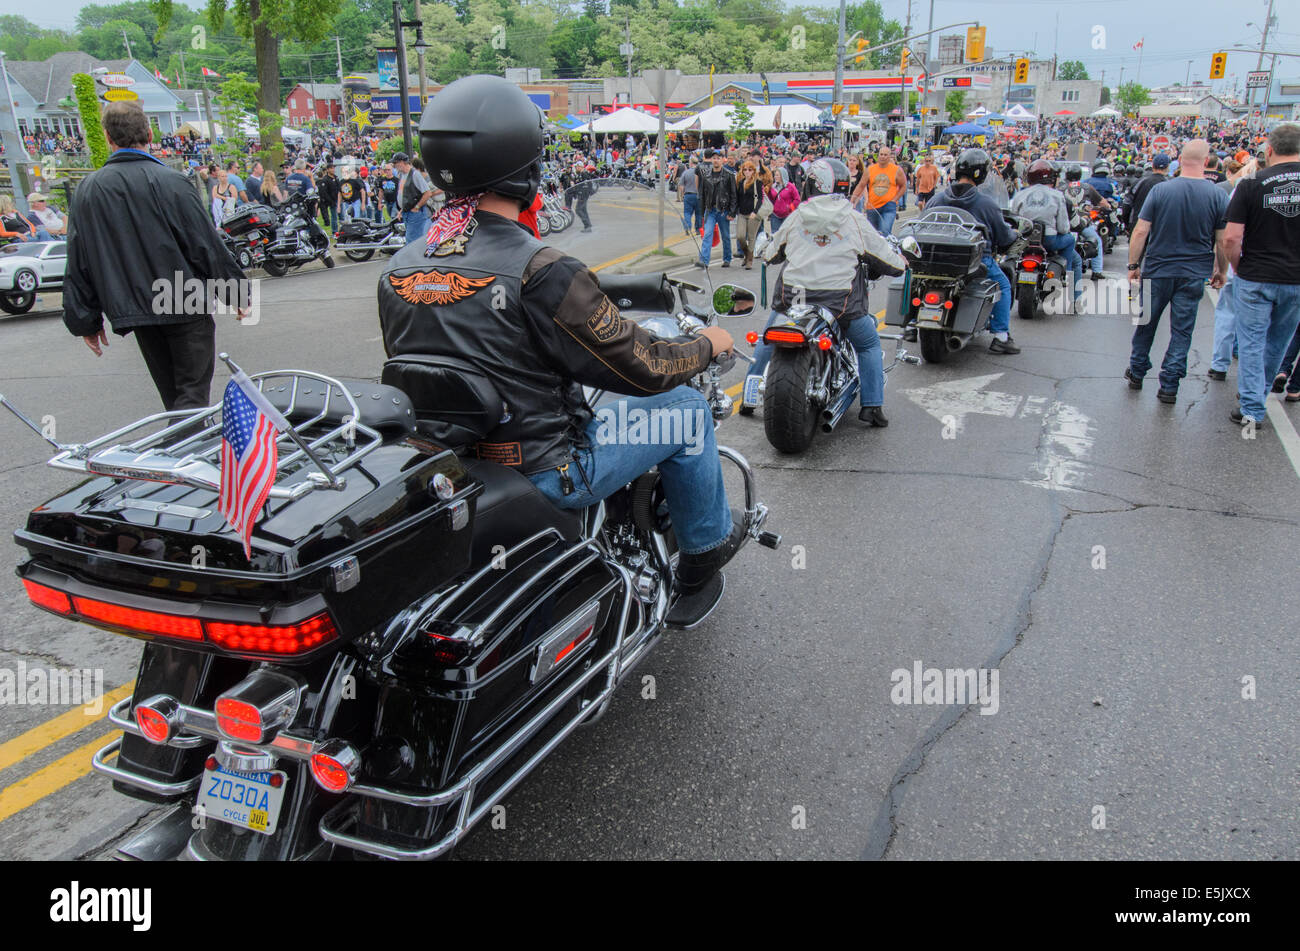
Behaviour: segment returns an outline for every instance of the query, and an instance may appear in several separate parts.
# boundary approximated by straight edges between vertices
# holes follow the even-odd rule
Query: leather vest
[[[470,234],[442,244],[440,255],[425,258],[423,241],[409,245],[393,257],[379,280],[379,314],[387,355],[426,354],[457,357],[469,362],[490,378],[506,405],[500,424],[467,452],[480,458],[516,468],[527,475],[571,461],[571,445],[582,440],[592,415],[580,384],[559,374],[544,358],[521,302],[524,273],[533,257],[546,246],[514,222],[495,214],[477,214]],[[417,412],[435,413],[436,407],[416,407]]]

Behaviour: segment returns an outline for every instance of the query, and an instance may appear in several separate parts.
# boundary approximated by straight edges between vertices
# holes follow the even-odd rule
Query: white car
[[[37,241],[33,242],[16,242],[0,247],[0,309],[11,314],[24,314],[34,306],[37,290],[60,291],[63,283],[67,254],[66,241]]]

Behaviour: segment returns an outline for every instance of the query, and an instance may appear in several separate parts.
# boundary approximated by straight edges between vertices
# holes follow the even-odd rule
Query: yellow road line
[[[91,759],[94,754],[118,735],[116,731],[111,731],[24,778],[0,790],[0,823],[67,785],[91,772]]]
[[[134,688],[134,681],[104,694],[99,700],[68,711],[0,745],[0,771],[7,768],[38,751],[97,722],[107,714],[108,708],[131,694]],[[90,708],[100,703],[104,706],[99,716],[90,712]]]
[[[591,268],[593,272],[621,263],[638,258],[658,249],[658,241],[613,259],[604,262]],[[670,247],[689,239],[689,235],[683,235],[673,239],[665,239],[665,247]]]

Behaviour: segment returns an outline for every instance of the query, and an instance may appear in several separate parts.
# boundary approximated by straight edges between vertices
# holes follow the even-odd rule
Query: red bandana
[[[447,202],[432,223],[428,232],[426,256],[446,241],[456,237],[464,232],[475,212],[482,193],[454,198]]]

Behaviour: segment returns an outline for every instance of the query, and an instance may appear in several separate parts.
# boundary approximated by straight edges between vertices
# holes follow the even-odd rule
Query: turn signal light
[[[914,297],[911,302],[912,306],[920,306],[922,302],[920,297]]]
[[[313,777],[320,786],[328,792],[341,793],[350,787],[356,780],[360,766],[360,757],[352,746],[340,740],[333,739],[325,741],[310,757],[310,766]]]
[[[757,344],[759,337],[756,331],[751,331],[746,334],[745,340],[752,346]]]
[[[944,309],[951,310],[954,306],[954,302],[950,300],[945,301],[943,305]]]
[[[830,350],[834,343],[828,335],[823,335],[818,338],[818,346],[820,350],[825,351]]]
[[[134,714],[136,724],[144,738],[152,743],[161,745],[167,743],[174,733],[174,718],[178,708],[177,702],[173,699],[165,697],[154,697],[136,707]]]

